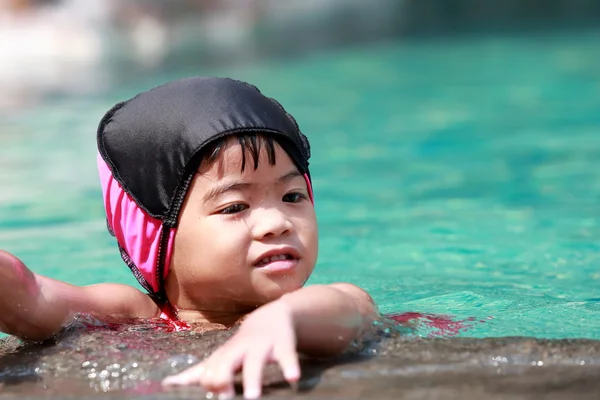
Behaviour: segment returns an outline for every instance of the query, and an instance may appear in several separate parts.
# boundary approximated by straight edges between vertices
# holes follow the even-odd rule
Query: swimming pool
[[[377,44],[304,58],[201,73],[227,75],[249,81],[280,100],[296,117],[313,144],[312,170],[320,229],[320,257],[312,284],[343,280],[360,284],[372,294],[383,312],[418,312],[451,315],[455,319],[474,319],[471,327],[458,333],[462,336],[482,337],[520,335],[553,338],[583,337],[600,339],[600,167],[600,54],[597,50],[600,31],[523,38],[493,37]],[[183,70],[176,74],[155,76],[95,97],[56,99],[3,121],[0,136],[0,247],[16,254],[37,272],[76,284],[112,281],[138,285],[122,262],[105,225],[95,164],[95,130],[100,117],[113,104],[151,86],[199,71]]]

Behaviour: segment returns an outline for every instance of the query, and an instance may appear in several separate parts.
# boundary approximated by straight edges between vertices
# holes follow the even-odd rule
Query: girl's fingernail
[[[258,389],[254,388],[248,388],[250,389],[245,389],[244,394],[244,398],[247,399],[256,399],[260,397],[260,393]]]
[[[285,369],[284,374],[286,380],[298,380],[300,377],[300,372],[298,369],[294,368],[290,368],[286,370]]]

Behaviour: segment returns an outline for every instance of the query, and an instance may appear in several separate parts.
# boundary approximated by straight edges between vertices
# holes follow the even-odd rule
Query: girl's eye
[[[303,194],[298,192],[287,193],[283,198],[283,202],[297,203],[306,198],[307,197]]]
[[[235,214],[241,212],[247,208],[248,208],[248,206],[243,204],[237,203],[239,204],[234,204],[227,207],[220,211],[221,214]]]

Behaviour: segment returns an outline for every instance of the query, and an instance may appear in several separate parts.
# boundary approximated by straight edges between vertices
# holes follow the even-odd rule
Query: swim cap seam
[[[272,101],[275,105],[279,107],[294,126],[300,138],[302,146],[301,151],[303,155],[308,167],[310,156],[311,156],[310,151],[310,145],[307,138],[301,131],[299,125],[294,117],[289,113],[285,109],[280,102],[273,98],[267,98]]]
[[[164,287],[164,272],[166,260],[166,253],[165,248],[167,248],[170,235],[170,229],[163,222],[163,228],[161,233],[161,237],[159,241],[159,245],[155,278],[157,287],[156,296],[162,299],[167,299],[166,293]]]
[[[144,289],[151,293],[154,292],[151,287],[151,286],[144,277],[142,273],[139,269],[131,259],[129,255],[123,247],[117,242],[117,243],[122,259],[131,271],[137,280]]]

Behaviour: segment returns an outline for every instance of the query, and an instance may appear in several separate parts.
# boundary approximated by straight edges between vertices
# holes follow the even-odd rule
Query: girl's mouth
[[[287,253],[283,254],[276,255],[270,256],[269,256],[262,259],[257,263],[255,265],[256,267],[260,267],[265,266],[268,264],[280,261],[291,260],[297,260],[291,254]]]

